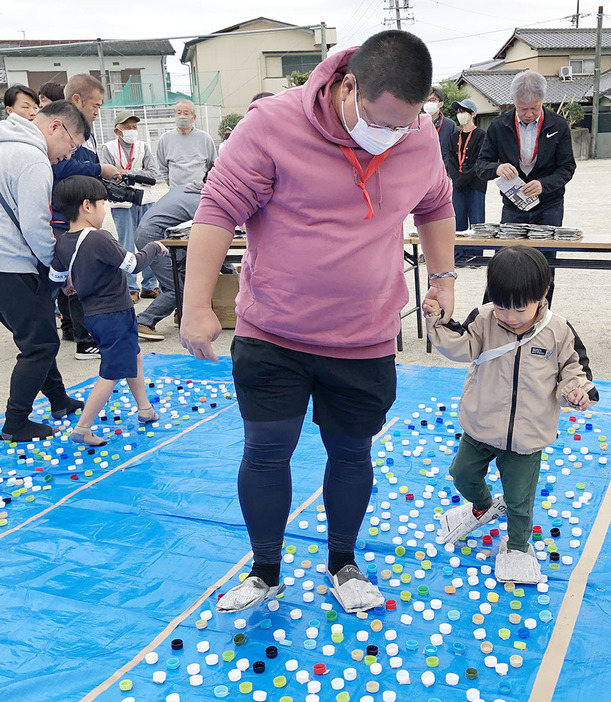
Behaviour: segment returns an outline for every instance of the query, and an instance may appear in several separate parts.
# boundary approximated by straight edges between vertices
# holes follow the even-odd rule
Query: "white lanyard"
[[[480,365],[485,362],[495,359],[524,345],[529,342],[547,326],[552,318],[552,312],[548,309],[544,318],[539,322],[535,324],[534,331],[530,336],[519,341],[509,343],[499,347],[482,352],[478,358],[474,359],[475,365]]]
[[[83,229],[77,241],[74,252],[71,258],[68,269],[68,275],[71,276],[72,268],[78,252],[81,245],[87,236],[93,229],[91,226],[87,228]]]

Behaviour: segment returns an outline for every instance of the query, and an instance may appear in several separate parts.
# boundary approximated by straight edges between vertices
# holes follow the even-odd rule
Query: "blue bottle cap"
[[[520,627],[518,630],[518,637],[522,639],[525,639],[529,638],[530,632],[529,634],[529,629],[525,627]]]
[[[394,459],[389,457],[386,460],[386,464],[389,466],[393,466],[394,464]]]
[[[378,579],[376,575],[372,575],[368,577],[370,578],[369,579],[372,585],[377,585],[378,581]]]
[[[444,566],[442,570],[444,576],[452,576],[454,573],[454,569],[451,567],[453,566]]]
[[[229,691],[227,686],[225,685],[219,685],[214,688],[214,693],[215,697],[219,698],[223,698],[228,696],[229,695]]]
[[[361,539],[358,539],[356,542],[356,548],[360,550],[364,550],[365,549],[367,545],[365,540]]]
[[[272,623],[271,619],[263,619],[259,624],[260,628],[265,630],[271,628],[272,624]]]
[[[459,642],[455,642],[454,644],[453,642],[453,653],[458,656],[463,655],[466,649],[465,645]]]
[[[457,504],[460,503],[461,499],[461,496],[459,495],[452,495],[451,500],[453,504]]]
[[[377,567],[375,564],[371,563],[367,565],[367,573],[376,573],[377,571]]]
[[[310,650],[312,650],[316,648],[316,641],[313,639],[306,639],[303,644],[305,649]]]
[[[415,639],[410,639],[406,641],[405,646],[407,650],[414,651],[418,649],[418,643]]]
[[[547,489],[540,489],[542,490],[540,492],[541,496],[545,497],[549,495],[549,490]]]
[[[457,610],[451,610],[447,612],[447,616],[451,621],[455,621],[459,619],[460,617],[460,612]]]

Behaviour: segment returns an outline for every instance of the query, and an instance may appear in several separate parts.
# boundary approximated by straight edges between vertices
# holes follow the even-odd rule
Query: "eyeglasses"
[[[367,125],[371,128],[405,134],[420,131],[421,127],[420,118],[420,113],[416,120],[409,125],[404,127],[400,126],[386,126],[378,125],[370,121],[368,114],[361,98],[361,107],[363,111]],[[358,103],[360,96],[357,90],[356,79],[355,82],[355,107],[357,115],[357,118],[360,118]],[[413,127],[414,123],[418,123],[416,127]]]
[[[70,152],[72,154],[76,152],[76,150],[80,147],[76,143],[72,136],[64,124],[62,122],[62,126],[69,138],[72,145]]]

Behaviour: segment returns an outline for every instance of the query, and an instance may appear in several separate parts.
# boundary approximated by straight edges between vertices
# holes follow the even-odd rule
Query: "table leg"
[[[176,306],[178,325],[180,327],[182,316],[182,298],[180,290],[180,273],[178,269],[177,256],[175,247],[169,247],[174,283]]]

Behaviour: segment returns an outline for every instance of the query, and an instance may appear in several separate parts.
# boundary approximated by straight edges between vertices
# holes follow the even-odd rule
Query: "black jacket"
[[[573,176],[576,166],[573,154],[571,136],[569,126],[564,118],[545,108],[542,128],[539,136],[537,157],[534,167],[528,175],[524,174],[520,167],[519,150],[515,124],[515,107],[497,117],[488,128],[483,146],[475,168],[479,177],[485,180],[491,180],[497,177],[496,170],[501,163],[509,163],[517,168],[520,176],[525,181],[539,180],[543,189],[539,196],[540,202],[539,207],[544,207],[563,199],[566,185]],[[509,200],[503,197],[505,204],[512,204]]]
[[[446,159],[446,168],[456,190],[463,192],[477,190],[485,193],[487,188],[487,182],[478,177],[475,166],[485,138],[485,134],[482,129],[476,127],[473,132],[465,151],[465,158],[462,173],[459,169],[458,152],[458,142],[462,132],[458,131],[450,135]],[[463,146],[467,140],[469,135],[465,133],[462,137]]]

